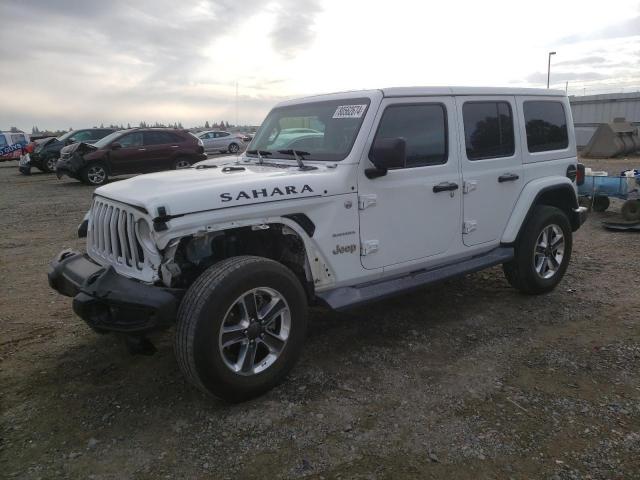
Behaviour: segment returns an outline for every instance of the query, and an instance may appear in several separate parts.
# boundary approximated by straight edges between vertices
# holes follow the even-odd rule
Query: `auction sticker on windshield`
[[[360,105],[344,105],[338,106],[333,116],[334,119],[347,118],[361,118],[366,109],[367,105],[365,103]]]

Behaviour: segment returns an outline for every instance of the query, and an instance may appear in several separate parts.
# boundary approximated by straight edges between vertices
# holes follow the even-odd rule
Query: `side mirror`
[[[120,144],[121,143],[115,142],[111,144],[111,150],[117,150],[122,148],[122,145]]]
[[[74,139],[67,139],[65,143],[66,145],[70,145],[76,143],[76,140]]]
[[[404,168],[406,164],[406,141],[402,138],[383,138],[375,141],[369,153],[369,158],[376,168],[365,170],[365,175],[369,178],[376,178],[387,174],[388,169],[399,168]]]

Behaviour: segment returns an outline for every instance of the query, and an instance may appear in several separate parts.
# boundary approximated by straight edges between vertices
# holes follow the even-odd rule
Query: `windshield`
[[[72,136],[75,132],[76,131],[70,131],[66,133],[65,133],[58,137],[56,137],[57,140],[62,142],[66,140]]]
[[[288,157],[293,155],[278,153],[278,150],[295,150],[308,153],[303,156],[305,160],[339,161],[344,159],[350,152],[361,125],[370,102],[369,98],[355,98],[295,105],[276,108],[269,113],[247,150],[256,150],[272,152],[273,156]],[[255,153],[247,156],[257,157]]]
[[[96,148],[101,148],[107,145],[115,139],[124,133],[126,131],[118,131],[112,133],[93,143],[93,146],[98,147]]]

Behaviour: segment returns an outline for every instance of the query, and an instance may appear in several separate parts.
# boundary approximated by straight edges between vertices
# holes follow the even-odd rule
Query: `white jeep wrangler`
[[[269,114],[243,156],[201,162],[190,169],[144,175],[98,188],[79,234],[87,237],[87,253],[62,252],[50,266],[50,286],[73,299],[73,310],[98,332],[115,331],[135,336],[176,323],[175,352],[184,375],[199,388],[232,402],[259,395],[276,385],[293,366],[300,353],[307,326],[307,308],[313,303],[341,310],[501,263],[509,283],[523,292],[535,295],[553,290],[566,271],[572,251],[572,234],[585,219],[586,209],[578,206],[575,186],[578,168],[570,107],[564,92],[549,90],[480,88],[392,88],[317,96],[278,104]]]

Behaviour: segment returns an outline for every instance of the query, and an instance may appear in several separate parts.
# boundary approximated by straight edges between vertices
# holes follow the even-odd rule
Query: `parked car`
[[[205,152],[211,152],[215,151],[223,153],[230,153],[235,154],[242,148],[244,148],[245,144],[242,135],[237,135],[222,131],[207,131],[196,134],[203,141]]]
[[[185,168],[196,162],[206,158],[202,141],[185,130],[152,128],[137,128],[114,132],[91,145],[83,142],[70,145],[62,149],[61,157],[56,166],[56,174],[60,179],[64,174],[88,184],[97,186],[106,183],[109,177],[123,174],[146,173],[172,169]]]
[[[34,152],[30,154],[30,161],[29,165],[20,165],[19,170],[25,174],[29,173],[31,167],[35,167],[44,172],[54,172],[56,164],[61,154],[62,147],[79,142],[91,144],[108,135],[116,131],[114,128],[91,128],[70,131],[58,137],[50,137],[39,141],[35,146]]]
[[[5,161],[16,160],[20,158],[22,150],[29,142],[29,135],[23,132],[0,132],[0,162]]]
[[[273,150],[293,148],[305,151],[308,149],[316,149],[322,144],[324,137],[324,133],[314,129],[306,128],[287,128],[283,129],[275,129],[270,135],[268,139],[268,145],[269,149]]]
[[[339,311],[500,264],[510,285],[527,295],[551,292],[565,275],[572,253],[572,235],[586,219],[586,207],[579,207],[576,191],[579,167],[569,100],[563,91],[502,88],[426,88],[412,87],[340,93],[284,102],[272,109],[243,157],[229,157],[226,166],[208,160],[181,172],[146,175],[98,188],[79,232],[87,235],[86,253],[62,251],[52,263],[48,281],[56,291],[74,298],[73,310],[98,332],[114,331],[138,336],[177,323],[174,348],[181,371],[195,387],[230,401],[241,401],[266,392],[284,378],[303,350],[309,305],[319,304]],[[305,150],[270,150],[282,127],[311,120],[321,125],[322,143]]]

